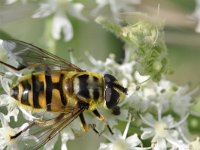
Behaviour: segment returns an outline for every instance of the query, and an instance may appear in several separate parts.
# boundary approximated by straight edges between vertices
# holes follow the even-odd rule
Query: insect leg
[[[95,128],[95,124],[87,124],[84,117],[83,113],[82,112],[79,116],[82,126],[82,127],[84,131],[84,132],[88,132],[90,128],[90,126],[93,130],[95,132],[100,135],[100,134]]]
[[[103,115],[100,114],[97,110],[96,108],[94,111],[93,109],[93,113],[96,114],[94,115],[98,117],[98,119],[104,122],[108,129],[111,134],[114,134],[112,130],[111,129],[111,128],[108,123],[105,119]]]
[[[25,128],[14,135],[9,137],[12,139],[16,138],[24,132],[26,131],[35,125],[46,127],[44,126],[50,126],[58,122],[62,119],[63,119],[64,115],[64,113],[61,113],[60,115],[55,118],[45,121],[40,121],[36,120],[31,123]]]

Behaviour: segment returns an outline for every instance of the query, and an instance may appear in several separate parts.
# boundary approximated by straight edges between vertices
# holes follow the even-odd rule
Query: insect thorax
[[[75,98],[75,99],[89,103],[89,109],[94,109],[98,106],[104,103],[104,80],[102,75],[96,73],[90,72],[80,72],[75,75],[74,75],[72,83],[73,85],[73,95]]]

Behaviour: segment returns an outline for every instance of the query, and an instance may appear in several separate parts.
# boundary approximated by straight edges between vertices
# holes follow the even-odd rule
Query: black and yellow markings
[[[27,105],[25,106],[30,106],[37,109],[47,109],[48,111],[52,111],[61,109],[62,106],[66,106],[67,105],[67,101],[63,88],[63,83],[65,76],[63,73],[57,72],[52,72],[44,71],[46,72],[35,73],[31,74],[31,75],[21,79],[18,84],[19,85],[14,86],[11,91],[11,96],[17,100],[22,104]],[[51,109],[54,107],[54,110]]]
[[[11,96],[17,100],[20,100],[18,99],[19,91],[19,87],[18,86],[14,86],[11,91]]]
[[[32,106],[35,108],[42,108],[42,105],[40,105],[40,101],[45,101],[45,99],[41,98],[40,99],[40,95],[44,95],[45,90],[44,86],[44,82],[42,78],[41,80],[42,76],[42,73],[40,76],[40,74],[38,75],[32,74],[31,78],[32,82],[32,85],[33,89],[32,87],[33,97],[32,102],[33,102]]]
[[[74,88],[74,94],[77,94],[78,98],[82,98],[84,99],[98,101],[100,98],[102,94],[102,89],[101,80],[100,76],[99,78],[92,74],[90,74],[84,73],[86,74],[82,74],[75,77],[73,82]]]
[[[57,109],[58,111],[60,108],[60,107],[68,105],[67,104],[67,100],[64,94],[63,87],[64,74],[60,73],[55,74],[46,71],[45,73],[46,89],[46,100],[47,110],[49,111]]]
[[[17,100],[20,101],[21,104],[28,106],[32,106],[31,103],[32,105],[31,101],[32,103],[32,93],[31,95],[32,85],[31,80],[29,80],[25,79],[27,80],[22,80],[17,84],[19,85],[14,86],[11,91],[11,96]]]
[[[46,106],[48,111],[52,110],[51,109],[52,94],[52,90],[53,88],[52,84],[51,75],[47,70],[45,73],[46,90]]]
[[[80,96],[85,98],[88,99],[90,98],[90,95],[88,87],[88,83],[89,75],[88,74],[85,74],[78,76],[79,84],[79,90],[77,94]]]
[[[58,77],[59,81],[53,81],[53,89],[57,89],[59,92],[60,98],[63,105],[66,106],[67,102],[65,95],[64,96],[63,86],[64,74],[60,74],[60,75],[59,79]]]
[[[23,90],[21,98],[21,103],[25,105],[30,106],[29,99],[30,99],[29,94],[31,90],[31,85],[28,80],[23,80],[20,84],[22,85],[23,89]]]
[[[100,89],[97,85],[95,88],[94,86],[93,93],[93,98],[94,100],[98,100],[100,96]],[[94,76],[93,79],[94,83],[97,83],[95,84],[99,83],[99,79],[98,78]]]

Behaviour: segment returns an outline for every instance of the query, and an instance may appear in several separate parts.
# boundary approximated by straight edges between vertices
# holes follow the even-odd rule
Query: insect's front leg
[[[95,124],[87,124],[84,117],[83,113],[82,112],[79,116],[82,126],[82,128],[84,132],[88,132],[90,128],[92,128],[94,132],[95,132],[100,135],[99,131],[97,131],[96,127],[95,129]]]
[[[105,119],[104,116],[99,113],[97,109],[95,109],[94,111],[93,109],[93,113],[96,114],[94,115],[98,117],[98,119],[104,122],[108,129],[111,134],[114,134],[111,128],[108,123]]]

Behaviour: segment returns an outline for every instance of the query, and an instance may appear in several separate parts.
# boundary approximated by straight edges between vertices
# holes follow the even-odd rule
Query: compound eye
[[[116,81],[116,78],[113,76],[109,74],[105,74],[104,77],[106,83],[108,83]]]
[[[111,109],[112,108],[118,104],[120,95],[119,94],[117,91],[111,88],[107,88],[105,92],[105,96],[106,104],[107,108]]]

